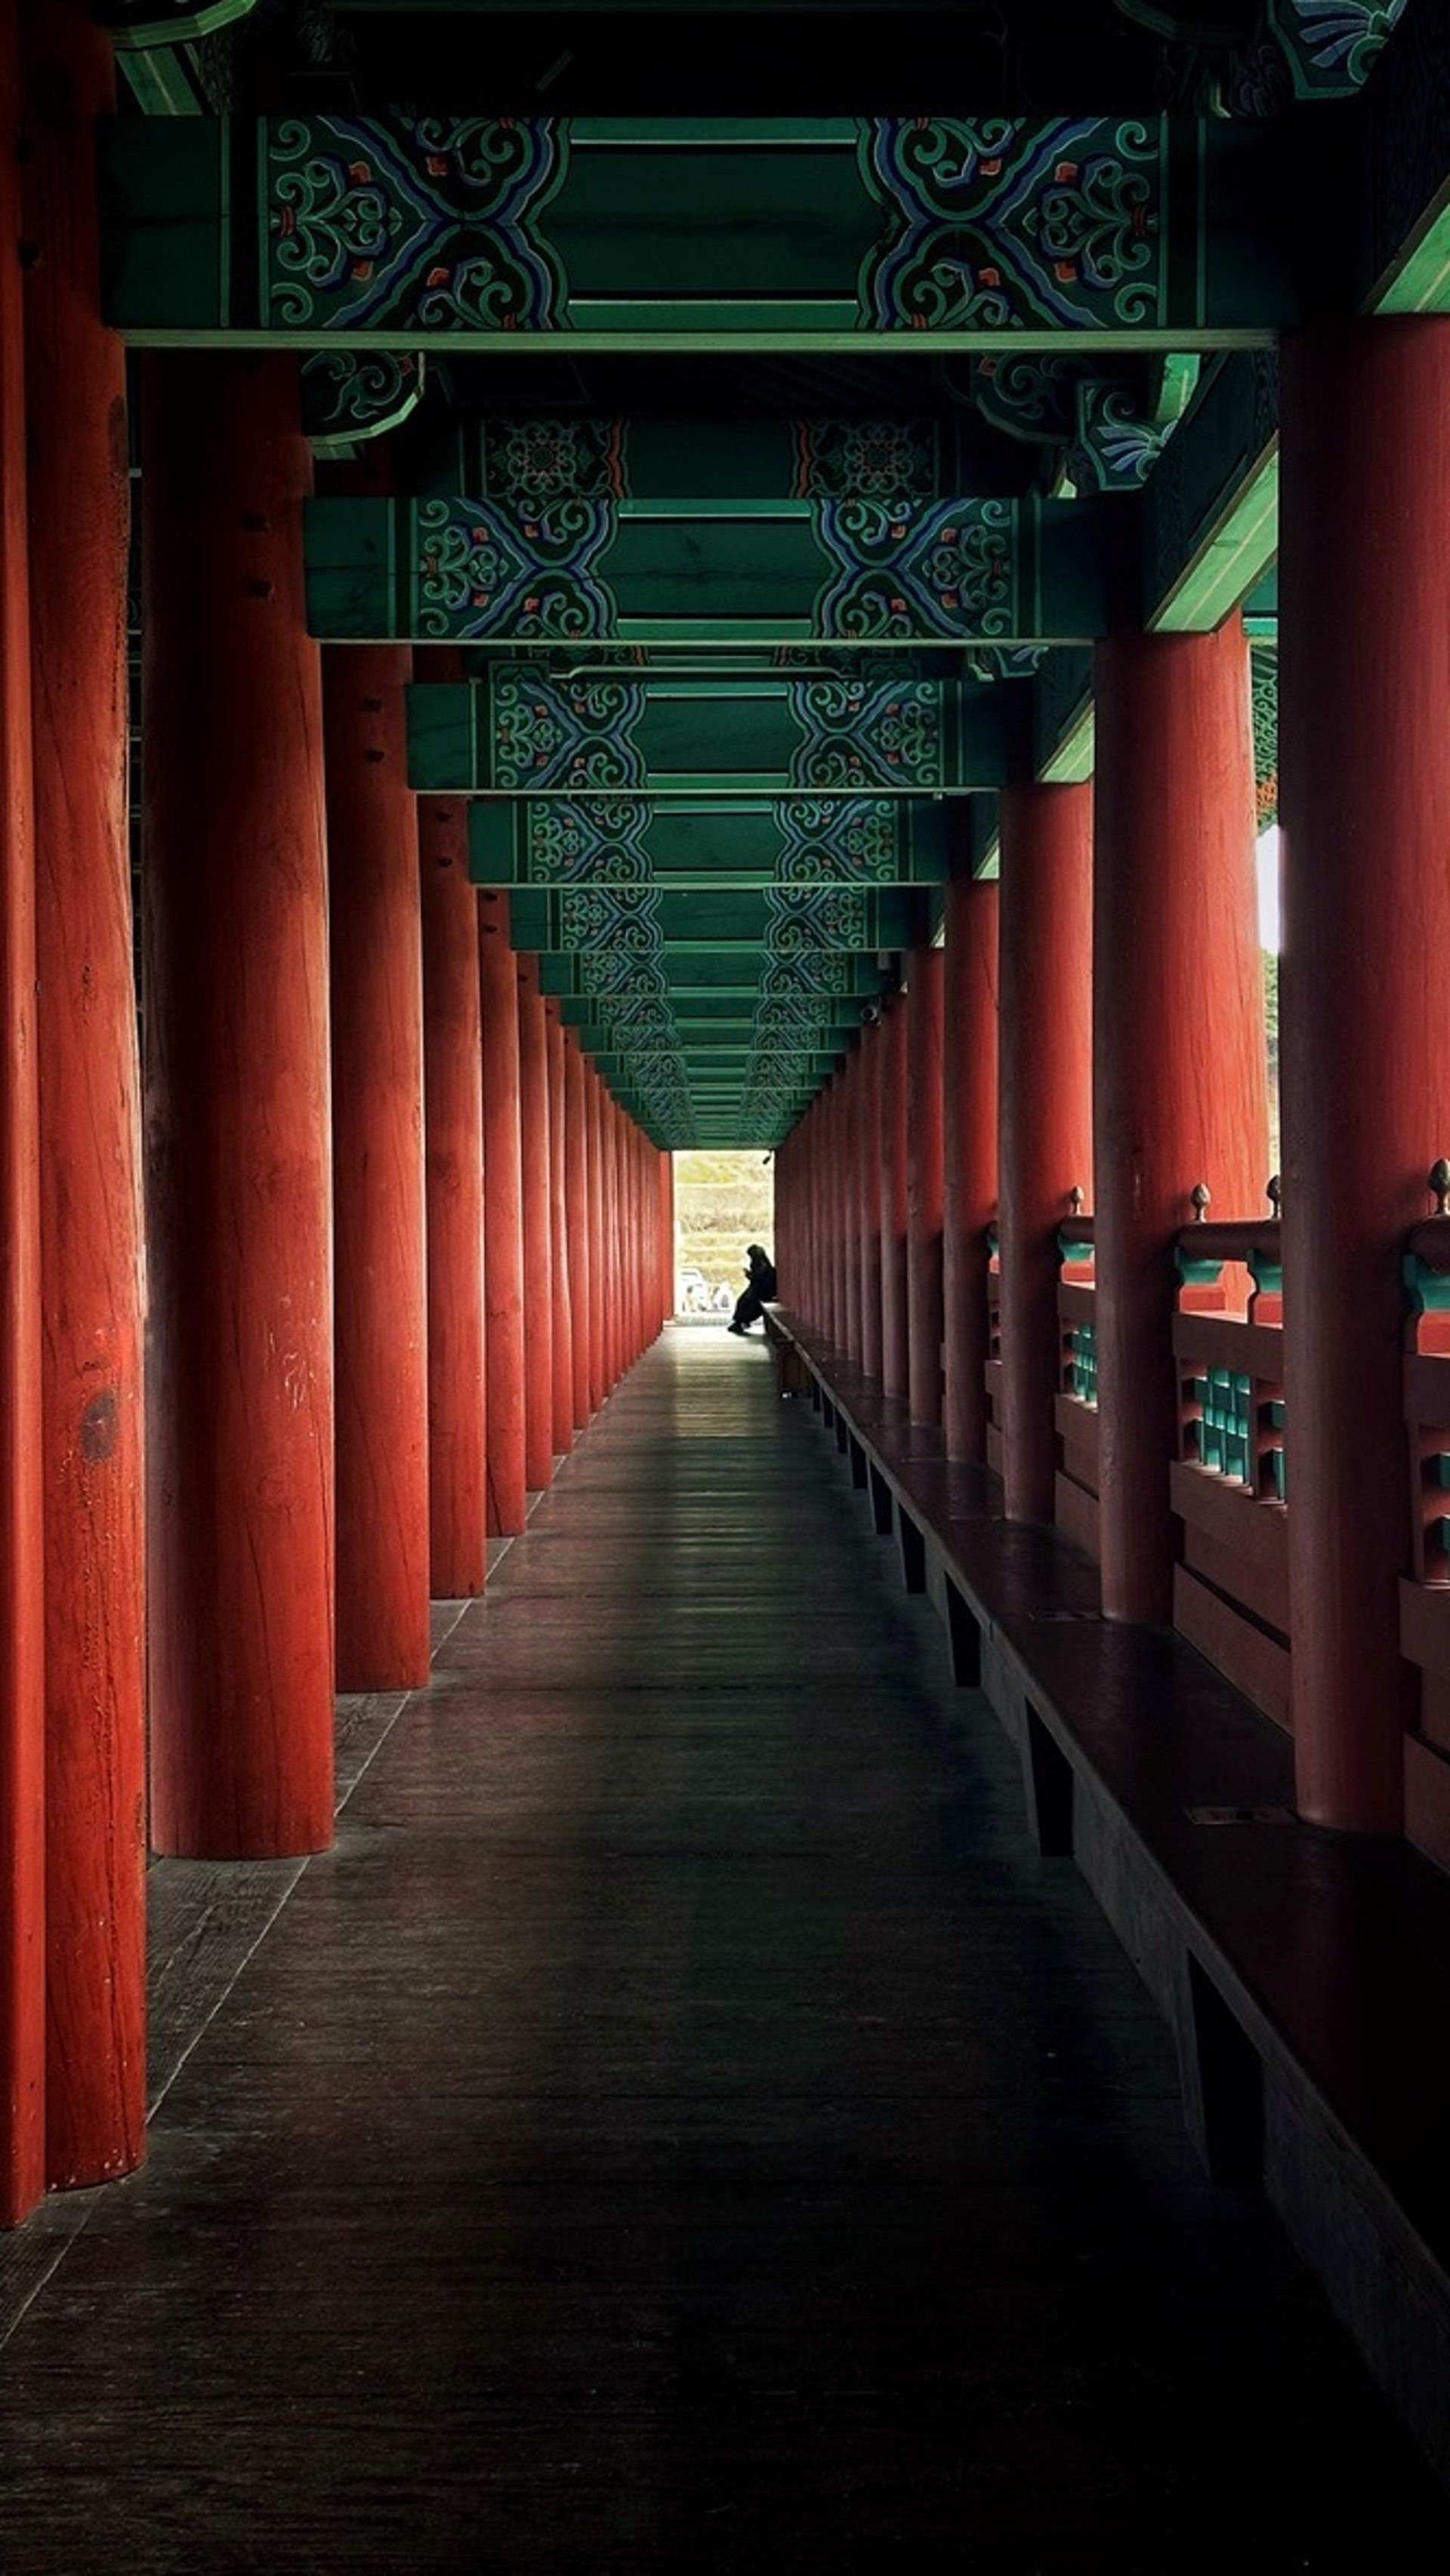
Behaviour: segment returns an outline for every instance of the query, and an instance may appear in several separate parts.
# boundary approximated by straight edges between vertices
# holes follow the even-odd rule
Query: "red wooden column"
[[[1004,1443],[1004,1506],[1009,1518],[1045,1522],[1054,1518],[1057,1451],[1054,1408],[1061,1385],[1057,1228],[1070,1212],[1070,1193],[1079,1186],[1092,1205],[1092,1014],[1091,1010],[1093,795],[1091,784],[1022,783],[1005,788],[1000,797],[999,1036],[1000,1293]]]
[[[603,1274],[607,1380],[611,1393],[625,1368],[624,1305],[622,1290],[622,1248],[620,1152],[620,1115],[617,1102],[605,1086],[601,1131],[605,1210],[605,1261]]]
[[[845,1062],[842,1073],[843,1097],[842,1149],[840,1192],[842,1244],[842,1281],[845,1317],[845,1348],[850,1361],[859,1368],[862,1364],[863,1338],[861,1228],[861,1159],[862,1155],[863,1049],[859,1041]]]
[[[549,1101],[551,1275],[552,1445],[555,1455],[566,1455],[573,1446],[573,1380],[571,1248],[569,1236],[567,1180],[567,1093],[563,1023],[559,1003],[550,999],[545,1006]]]
[[[1109,1617],[1160,1622],[1171,1618],[1174,1546],[1167,1467],[1177,1448],[1178,1398],[1172,1347],[1175,1233],[1191,1218],[1194,1185],[1207,1184],[1216,1218],[1248,1219],[1262,1207],[1267,1157],[1265,1042],[1254,866],[1254,783],[1247,649],[1237,615],[1213,635],[1114,636],[1096,651],[1097,753],[1093,968],[1095,1215],[1101,1561],[1104,1611]]]
[[[878,1054],[878,1155],[882,1341],[881,1378],[885,1394],[905,1398],[909,1389],[907,1274],[907,1026],[904,1000],[899,995],[888,1002],[875,1046]]]
[[[277,1855],[326,1847],[333,1831],[333,1410],[327,902],[320,660],[304,624],[302,502],[311,480],[293,357],[187,352],[147,358],[143,415],[143,658],[148,1197],[152,1334],[150,1580],[153,1840],[161,1850],[210,1857]]]
[[[575,1030],[564,1029],[565,1118],[565,1179],[571,1325],[571,1412],[574,1431],[583,1431],[591,1414],[590,1374],[590,1226],[589,1222],[586,1069]]]
[[[478,902],[467,871],[467,805],[451,798],[418,799],[423,960],[430,1586],[434,1598],[465,1598],[485,1589],[487,1512],[483,1232],[482,1120]]]
[[[536,1491],[547,1488],[553,1476],[553,1419],[551,1163],[547,1029],[537,956],[521,953],[517,959],[519,1032],[525,1369],[525,1457],[527,1486]]]
[[[1450,323],[1434,318],[1352,322],[1311,329],[1286,343],[1283,394],[1281,795],[1286,939],[1282,969],[1285,1346],[1294,1717],[1299,1806],[1325,1825],[1385,1832],[1399,1826],[1409,1700],[1399,1649],[1397,1579],[1409,1568],[1401,1265],[1404,1232],[1430,1211],[1425,1177],[1450,1137],[1444,961],[1450,949],[1450,696],[1446,604],[1450,591]]]
[[[659,1202],[659,1294],[661,1321],[666,1324],[673,1320],[675,1301],[675,1177],[673,1152],[662,1148],[659,1153],[657,1182]]]
[[[984,1375],[989,1350],[987,1229],[997,1205],[997,1060],[998,886],[955,872],[947,889],[943,1047],[943,1186],[944,1428],[949,1459],[984,1462],[988,1414]]]
[[[909,1410],[913,1423],[935,1425],[942,1419],[943,1265],[943,1020],[945,989],[945,953],[926,944],[912,953],[907,994],[908,1099],[909,1103],[907,1179],[908,1216]]]
[[[488,1534],[517,1535],[526,1520],[524,1356],[524,1268],[520,1118],[519,996],[516,963],[508,938],[508,896],[484,888],[478,895],[481,1015],[484,1188],[484,1240]]]
[[[123,347],[100,323],[96,121],[115,107],[111,44],[80,0],[51,0],[32,14],[27,75],[32,150],[26,172],[26,232],[39,253],[28,271],[25,320],[31,588],[43,1303],[47,1758],[47,2179],[56,2186],[95,2182],[138,2164],[145,2144],[145,1636],[139,1083],[126,794],[128,484]]]
[[[427,1291],[423,1155],[421,907],[416,809],[407,778],[404,695],[413,659],[407,646],[331,646],[323,654],[332,991],[335,1260],[337,1685],[341,1691],[396,1690],[426,1683],[430,1666]]]
[[[861,1331],[861,1366],[865,1373],[880,1382],[883,1362],[883,1320],[881,1241],[881,1097],[884,1044],[882,1026],[878,1022],[864,1031],[859,1053],[858,1187],[859,1191]]]
[[[601,1358],[604,1393],[611,1393],[618,1377],[618,1306],[614,1140],[614,1102],[601,1076],[599,1083],[599,1165],[600,1169],[599,1282],[602,1339]]]
[[[605,1295],[605,1194],[602,1084],[592,1061],[584,1060],[585,1077],[589,1251],[589,1356],[591,1413],[597,1411],[608,1391]]]
[[[20,126],[16,0],[0,0],[0,352],[0,886],[0,1231],[6,1250],[0,1273],[0,2224],[13,2225],[33,2207],[45,2188],[45,1760],[42,1421],[31,742],[30,637],[27,556],[23,338],[20,271],[14,248],[22,233],[15,140]]]
[[[843,1353],[847,1342],[847,1311],[845,1251],[845,1184],[848,1151],[846,1065],[838,1064],[830,1079],[827,1095],[826,1154],[826,1189],[828,1240],[828,1306],[824,1329],[833,1348]]]
[[[619,1130],[621,1205],[621,1248],[625,1327],[625,1366],[632,1366],[641,1346],[638,1287],[638,1255],[637,1208],[635,1187],[637,1131],[629,1115],[621,1110]]]

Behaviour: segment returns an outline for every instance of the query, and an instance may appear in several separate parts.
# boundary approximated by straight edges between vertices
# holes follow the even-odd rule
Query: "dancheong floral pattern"
[[[909,833],[909,821],[895,801],[877,798],[839,802],[800,798],[778,800],[775,811],[782,840],[777,874],[783,883],[828,884],[844,880],[868,884],[892,884],[899,880],[904,870],[904,839]]]
[[[504,664],[492,672],[488,696],[491,732],[492,785],[500,789],[547,789],[612,790],[645,784],[645,762],[631,735],[647,703],[643,683],[609,678],[571,678],[527,665]]]
[[[488,495],[537,506],[563,499],[621,498],[626,491],[625,450],[628,424],[619,419],[540,420],[486,421],[480,425],[483,489]]]
[[[561,183],[567,163],[562,129],[550,120],[431,117],[378,120],[326,117],[273,119],[264,127],[262,186],[266,226],[262,321],[285,328],[348,330],[415,328],[420,331],[540,329],[559,323],[564,299],[563,278],[535,220]]]
[[[647,883],[653,871],[646,844],[653,808],[641,799],[541,799],[529,801],[523,818],[526,883],[543,887],[566,886],[598,879],[613,883]]]
[[[793,683],[790,692],[791,707],[803,738],[791,761],[792,784],[805,789],[936,788],[944,784],[941,685],[890,677],[886,682],[849,677]]]
[[[818,537],[835,570],[817,602],[818,632],[826,638],[885,640],[923,635],[948,638],[1007,637],[1018,631],[1016,504],[996,499],[921,504],[862,501],[820,504],[814,515]]]
[[[615,602],[594,568],[613,535],[613,512],[608,502],[575,500],[552,503],[537,510],[466,498],[437,498],[413,504],[413,575],[418,633],[467,641],[505,635],[522,640],[603,637],[618,620]]]
[[[1165,128],[1161,119],[1057,120],[869,119],[862,132],[861,167],[867,184],[891,217],[883,243],[868,258],[860,283],[864,327],[1003,330],[1049,325],[1094,329],[1157,326],[1165,320]]]

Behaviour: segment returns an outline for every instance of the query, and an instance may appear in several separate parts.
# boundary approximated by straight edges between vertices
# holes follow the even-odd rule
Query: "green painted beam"
[[[1352,114],[1353,152],[1349,185],[1356,216],[1352,234],[1358,306],[1363,312],[1383,314],[1450,313],[1450,108],[1447,91],[1446,0],[1410,0]]]
[[[579,678],[502,661],[474,683],[414,685],[407,693],[409,779],[418,791],[554,799],[623,791],[638,797],[804,796],[850,799],[970,793],[1006,783],[1011,689],[1002,685],[903,677],[888,664],[868,677],[723,679],[592,672]]]
[[[771,889],[764,894],[605,889],[590,886],[556,892],[520,891],[510,901],[510,936],[517,948],[550,954],[615,949],[646,956],[658,947],[675,953],[744,951],[792,954],[896,950],[910,945],[919,926],[919,912],[908,893],[843,887]]]
[[[760,999],[767,961],[747,948],[726,952],[662,951],[643,959],[585,949],[540,954],[541,987],[547,994],[595,1000],[608,997],[659,996],[679,1010],[683,999],[728,997],[753,1003]],[[873,959],[843,951],[834,951],[792,961],[788,970],[770,960],[773,993],[807,1002],[821,996],[867,999],[881,991],[884,977]]]
[[[1143,620],[1149,630],[1208,631],[1254,590],[1275,558],[1277,534],[1278,368],[1272,353],[1251,353],[1224,360],[1191,416],[1168,447],[1140,503],[1143,520]]]
[[[794,501],[886,497],[932,500],[970,489],[983,444],[974,418],[931,418],[914,420],[807,417],[690,419],[631,416],[560,418],[426,413],[397,448],[395,491],[415,497],[444,497],[460,491],[502,502],[611,499],[617,501],[763,506]],[[1020,475],[1002,487],[1007,495],[1020,484]]]
[[[795,884],[930,885],[947,881],[957,809],[922,800],[844,799],[683,800],[667,804],[628,799],[475,802],[469,816],[470,874],[477,884],[560,890],[573,883],[738,890]]]
[[[458,494],[429,500],[323,497],[306,505],[308,624],[324,640],[476,643],[514,649],[549,644],[839,644],[888,648],[986,645],[998,648],[1089,640],[1108,630],[1111,560],[1125,533],[1126,496],[1076,502],[959,497],[935,501],[799,502],[750,513],[596,500],[531,507]]]
[[[1261,339],[1296,318],[1296,301],[1281,221],[1280,142],[1276,129],[1164,116],[975,121],[959,118],[711,119],[496,118],[454,115],[180,120],[159,153],[149,128],[117,119],[105,135],[103,183],[110,217],[105,315],[136,344],[373,342],[384,347],[580,347],[855,349],[872,339],[925,350],[1109,345],[1187,350]]]

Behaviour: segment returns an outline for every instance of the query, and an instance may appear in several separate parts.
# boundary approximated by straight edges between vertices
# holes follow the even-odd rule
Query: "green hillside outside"
[[[676,1285],[691,1270],[701,1273],[713,1304],[715,1292],[725,1286],[731,1304],[742,1286],[746,1244],[756,1240],[774,1252],[774,1172],[758,1148],[747,1151],[679,1151],[674,1156],[676,1203]],[[700,1311],[687,1302],[681,1311]]]

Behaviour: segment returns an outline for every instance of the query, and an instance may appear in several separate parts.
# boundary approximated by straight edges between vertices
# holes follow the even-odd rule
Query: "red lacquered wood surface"
[[[1450,937],[1450,768],[1446,604],[1450,575],[1450,324],[1438,318],[1316,328],[1286,343],[1283,398],[1281,599],[1284,622],[1281,783],[1287,939],[1282,968],[1285,1388],[1292,1438],[1290,1537],[1297,1789],[1304,1814],[1325,1825],[1394,1831],[1401,1817],[1401,1733],[1413,1710],[1411,1678],[1399,1655],[1397,1583],[1411,1548],[1399,1377],[1403,1327],[1401,1240],[1428,1211],[1424,1177],[1450,1137],[1450,1077],[1442,967]]]
[[[45,1921],[43,1623],[39,1239],[29,622],[21,274],[15,248],[21,232],[16,143],[19,127],[16,0],[0,0],[0,827],[6,858],[0,877],[0,1004],[5,1042],[0,1054],[0,1372],[0,2223],[14,2223],[33,2206],[45,2187]]]
[[[1000,795],[1001,877],[999,904],[999,1208],[1004,1506],[1010,1518],[1042,1522],[1053,1518],[1056,1470],[1054,1403],[1061,1384],[1057,1229],[1070,1213],[1070,1192],[1079,1187],[1092,1203],[1092,1031],[1091,1000],[1093,791],[1090,783],[1009,785]]]
[[[489,1535],[517,1535],[525,1526],[526,1502],[524,1420],[524,1263],[521,1204],[522,1182],[519,1106],[519,1018],[516,962],[508,938],[507,895],[485,889],[478,894],[483,1084],[485,1335]]]
[[[111,45],[81,0],[49,0],[31,19],[26,72],[32,150],[25,176],[26,231],[40,253],[27,270],[25,318],[33,680],[38,1056],[40,1100],[46,1571],[48,2179],[54,2187],[98,2181],[135,2166],[145,2143],[145,1613],[139,1082],[127,815],[127,566],[130,518],[124,349],[100,321],[95,127],[115,107]]]
[[[545,1490],[553,1476],[552,1241],[550,1115],[547,1027],[536,955],[521,954],[517,957],[519,1050],[519,1111],[522,1185],[521,1204],[524,1275],[525,1428],[525,1481],[530,1490]]]
[[[150,1651],[153,1839],[161,1850],[207,1857],[268,1856],[326,1847],[333,1829],[333,1395],[327,902],[320,669],[305,623],[301,518],[311,476],[295,358],[189,352],[148,356],[143,377],[143,795],[148,874],[146,1130],[151,1304]]]
[[[461,800],[424,796],[417,801],[423,956],[430,1588],[435,1598],[463,1598],[483,1590],[486,1578],[486,1453],[481,1046],[477,900],[467,868],[467,807]]]
[[[1099,1518],[1104,1608],[1109,1617],[1164,1622],[1172,1617],[1174,1542],[1166,1466],[1177,1449],[1177,1390],[1172,1351],[1174,1237],[1190,1216],[1193,1187],[1206,1183],[1217,1218],[1244,1219],[1261,1207],[1268,1166],[1263,989],[1254,868],[1254,772],[1246,640],[1236,615],[1213,635],[1115,635],[1096,649],[1097,751],[1094,871],[1094,1172],[1100,1434]]]
[[[949,1458],[977,1463],[985,1459],[988,1412],[984,1377],[989,1351],[987,1227],[997,1208],[997,1068],[998,884],[954,873],[947,890],[943,1051],[943,1169],[944,1428]]]
[[[323,656],[332,983],[337,1458],[337,1683],[342,1691],[394,1690],[425,1683],[429,1669],[429,1514],[421,927],[416,801],[408,787],[403,695],[412,673],[409,647],[328,647]]]

